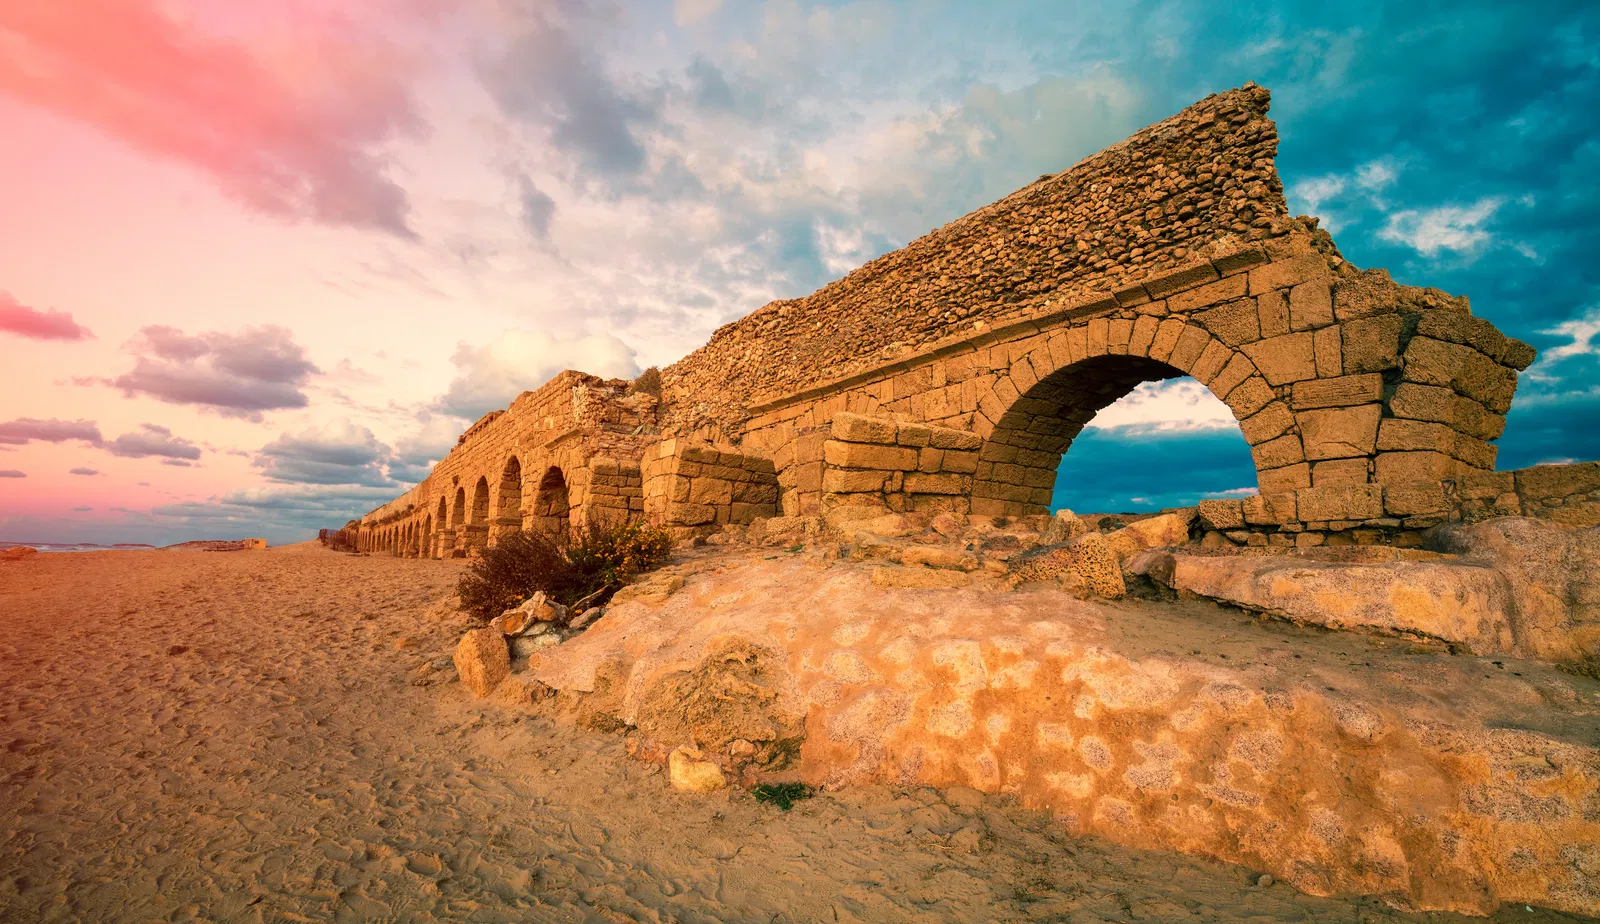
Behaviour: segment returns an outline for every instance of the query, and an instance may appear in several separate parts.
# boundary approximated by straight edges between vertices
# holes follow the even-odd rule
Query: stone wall
[[[774,302],[715,332],[707,345],[664,370],[664,428],[670,433],[708,432],[737,442],[750,407],[763,397],[789,393],[899,357],[960,331],[973,333],[1091,292],[1115,291],[1244,244],[1286,234],[1290,226],[1281,184],[1273,165],[1277,144],[1276,126],[1266,115],[1271,95],[1263,87],[1250,86],[1211,96],[1056,175],[1049,176],[869,263],[805,298]]]
[[[830,522],[839,523],[897,512],[919,511],[969,513],[980,440],[968,431],[841,413],[833,417],[828,439],[823,442],[819,510]]]
[[[506,410],[488,413],[461,435],[455,448],[414,489],[363,517],[357,529],[361,550],[422,557],[465,556],[495,543],[501,536],[516,530],[558,531],[602,518],[643,512],[642,482],[637,463],[645,447],[659,439],[656,423],[657,400],[653,395],[630,392],[626,381],[604,379],[568,370],[537,390],[522,393]]]
[[[1208,99],[1074,166],[945,226],[802,299],[775,302],[716,332],[707,345],[662,372],[662,399],[628,393],[627,384],[570,372],[479,421],[419,488],[365,517],[361,529],[371,547],[409,554],[466,554],[512,529],[574,524],[602,509],[637,511],[675,528],[701,530],[779,510],[787,515],[820,515],[835,507],[947,504],[981,516],[1027,515],[1048,510],[1062,456],[1093,415],[1145,382],[1192,375],[1230,408],[1252,453],[1261,496],[1237,508],[1238,526],[1214,531],[1279,542],[1413,532],[1460,513],[1463,498],[1490,504],[1508,492],[1490,475],[1519,372],[1534,359],[1533,349],[1472,316],[1467,301],[1432,289],[1397,286],[1383,271],[1353,268],[1313,219],[1289,219],[1275,168],[1276,136],[1265,89],[1249,86]],[[921,448],[900,443],[925,430],[959,432],[977,455],[972,471],[924,470]],[[1516,503],[1530,512],[1564,510],[1566,494],[1554,490]],[[637,507],[628,475],[594,475],[596,457],[622,468],[639,465]],[[755,482],[703,474],[706,465],[761,475]],[[895,437],[847,438],[893,426]],[[846,412],[880,421],[836,424]]]
[[[683,533],[704,533],[729,524],[747,525],[756,519],[778,515],[778,486],[776,472],[771,459],[680,439],[664,439],[645,451],[641,465],[644,489],[643,510],[651,520]]]

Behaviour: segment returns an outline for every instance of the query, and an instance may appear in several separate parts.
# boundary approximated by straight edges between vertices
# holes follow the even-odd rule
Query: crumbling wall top
[[[1274,164],[1278,131],[1266,114],[1271,100],[1267,90],[1251,84],[1211,96],[1056,175],[1043,177],[1028,186],[869,263],[805,298],[774,302],[717,331],[705,346],[664,370],[664,429],[681,434],[706,429],[737,437],[753,398],[857,371],[967,328],[1040,307],[1047,301],[1105,291],[1290,231],[1287,208]]]

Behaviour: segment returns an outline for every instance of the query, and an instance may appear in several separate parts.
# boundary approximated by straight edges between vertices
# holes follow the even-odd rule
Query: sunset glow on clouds
[[[1600,410],[1592,320],[1599,304],[1599,23],[1591,5],[1551,3],[1535,17],[1489,2],[1422,14],[1400,5],[1352,3],[1321,12],[1286,4],[851,3],[555,0],[238,0],[76,0],[0,6],[0,341],[0,540],[160,541],[251,534],[287,541],[362,513],[419,479],[472,418],[569,366],[620,377],[680,358],[723,324],[776,297],[800,296],[881,254],[1212,93],[1254,79],[1272,88],[1290,207],[1323,215],[1350,260],[1471,297],[1476,312],[1545,351],[1524,382],[1502,444],[1502,467],[1600,454]],[[1181,384],[1143,389],[1102,416],[1069,455],[1057,500],[1116,508],[1133,496],[1172,503],[1251,484],[1248,456],[1226,412],[1202,392]]]

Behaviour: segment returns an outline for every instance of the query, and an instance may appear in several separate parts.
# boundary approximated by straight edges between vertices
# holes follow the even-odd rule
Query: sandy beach
[[[704,796],[675,792],[659,767],[628,758],[625,739],[472,700],[447,671],[418,672],[448,653],[465,624],[445,607],[463,563],[344,555],[309,544],[253,553],[104,552],[33,556],[0,569],[0,920],[213,921],[428,920],[519,921],[1469,921],[1450,914],[1407,915],[1370,899],[1322,899],[1259,881],[1259,871],[1069,836],[1052,818],[973,791],[865,787],[820,794],[785,814],[738,789]],[[1496,919],[1526,921],[1578,920],[1550,912],[1509,906]]]

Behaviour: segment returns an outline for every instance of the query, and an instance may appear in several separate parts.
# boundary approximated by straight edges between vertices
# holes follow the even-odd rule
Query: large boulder
[[[1135,521],[1124,527],[1106,535],[1106,543],[1119,561],[1125,561],[1131,556],[1146,549],[1183,546],[1188,543],[1190,526],[1195,511],[1191,508],[1183,511],[1158,515]]]
[[[510,659],[505,636],[497,629],[485,628],[468,631],[458,643],[452,659],[462,683],[477,697],[487,697],[510,673]]]
[[[1110,599],[1121,598],[1127,591],[1119,561],[1101,533],[1088,532],[1062,546],[1047,546],[1028,550],[1012,557],[1008,563],[1008,582],[1014,587],[1030,582],[1055,581],[1079,597],[1094,595]]]
[[[1458,644],[1478,654],[1514,653],[1512,592],[1507,580],[1493,568],[1453,561],[1398,561],[1355,563],[1311,560],[1299,555],[1216,555],[1147,552],[1130,560],[1128,569],[1182,592],[1303,623],[1336,628],[1361,628],[1431,637]]]
[[[1437,528],[1430,536],[1432,546],[1440,551],[1459,554],[1463,560],[1496,569],[1508,580],[1513,600],[1512,629],[1520,653],[1552,661],[1600,660],[1600,534],[1596,530],[1565,527],[1542,520],[1519,517],[1499,517],[1468,525],[1453,525]]]
[[[1069,509],[1057,510],[1046,524],[1039,537],[1039,545],[1059,545],[1068,543],[1089,531],[1087,525]]]

